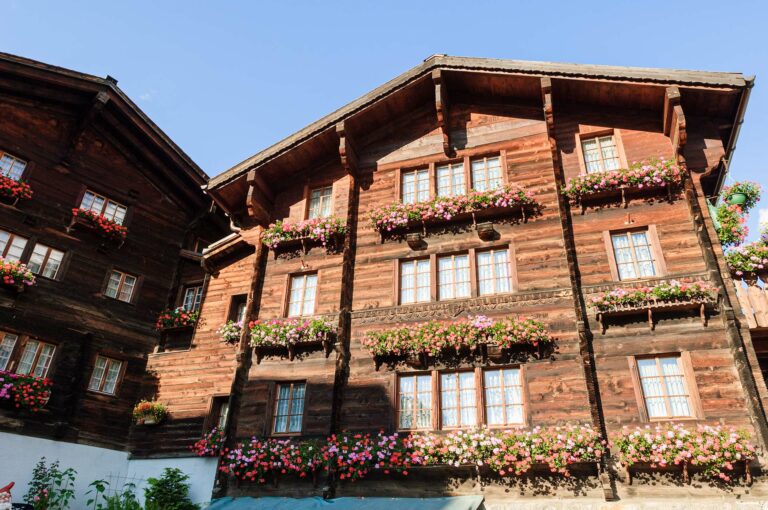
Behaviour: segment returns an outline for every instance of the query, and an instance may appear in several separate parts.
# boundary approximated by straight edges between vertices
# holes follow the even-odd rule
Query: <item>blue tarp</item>
[[[425,498],[390,498],[380,497],[360,498],[346,497],[324,500],[320,497],[300,498],[274,497],[250,498],[252,497],[232,498],[228,497],[214,500],[205,510],[411,510],[476,510],[483,502],[483,496],[461,496],[457,497]]]

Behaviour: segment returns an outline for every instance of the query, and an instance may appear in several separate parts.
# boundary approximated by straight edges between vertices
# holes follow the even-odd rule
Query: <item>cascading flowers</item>
[[[443,323],[432,321],[415,326],[409,326],[368,333],[362,342],[373,356],[385,356],[389,355],[400,356],[419,353],[435,356],[449,348],[458,350],[464,347],[473,348],[480,344],[494,345],[503,349],[522,344],[537,346],[541,343],[550,342],[551,338],[542,322],[531,319],[509,317],[502,320],[494,320],[484,316],[477,316],[449,323]]]
[[[50,380],[46,378],[39,378],[28,375],[23,375],[4,371],[0,371],[0,400],[7,400],[11,402],[14,407],[28,410],[34,412],[41,410],[49,400],[52,384]]]
[[[609,171],[584,174],[569,180],[567,185],[562,189],[561,193],[573,201],[577,201],[581,197],[606,191],[617,190],[624,188],[658,188],[682,185],[683,174],[679,166],[673,161],[662,158],[633,163],[629,168]]]
[[[704,281],[698,281],[689,283],[673,280],[648,287],[628,288],[621,288],[592,297],[590,302],[598,311],[608,311],[621,306],[641,306],[659,301],[665,301],[682,300],[700,302],[714,300],[718,292],[716,287]]]
[[[719,240],[723,247],[738,246],[745,240],[748,234],[748,227],[746,224],[746,217],[741,206],[735,204],[731,205],[723,202],[716,209],[716,214],[720,227],[717,231]]]
[[[294,454],[296,446],[291,440],[263,439],[254,436],[251,440],[239,443],[236,447],[223,453],[219,469],[223,472],[242,480],[255,481],[259,483],[265,483],[267,475],[271,473],[285,474],[295,470],[298,465]]]
[[[252,347],[269,346],[279,346],[286,347],[304,342],[321,341],[326,339],[336,331],[334,325],[322,319],[276,319],[264,321],[258,320],[249,323],[249,327]]]
[[[263,233],[261,241],[265,245],[271,249],[275,249],[282,243],[287,241],[305,238],[314,242],[319,242],[323,247],[327,247],[332,240],[344,236],[347,230],[345,222],[340,219],[331,217],[324,218],[315,218],[293,223],[286,221],[278,221],[270,225]]]
[[[0,175],[0,195],[12,199],[30,199],[32,196],[32,189],[25,181],[16,180],[4,175]]]
[[[491,208],[511,208],[534,204],[533,194],[515,185],[508,185],[494,190],[484,191],[472,191],[468,194],[448,197],[438,197],[430,201],[410,204],[398,203],[373,210],[370,216],[372,225],[378,232],[387,232],[416,223],[438,220],[448,221],[460,214],[469,213]]]
[[[128,231],[127,228],[116,222],[94,211],[77,208],[72,209],[73,218],[82,219],[95,228],[104,236],[110,239],[119,240],[125,240]]]
[[[189,326],[194,326],[199,318],[199,311],[189,311],[182,307],[176,307],[178,308],[164,310],[159,315],[155,326],[157,330]]]
[[[221,455],[226,437],[223,430],[214,427],[199,440],[193,444],[190,448],[196,456],[205,457],[215,457]]]
[[[725,253],[725,258],[731,272],[737,276],[751,276],[757,273],[762,273],[768,270],[768,245],[764,240],[759,241],[736,247],[730,249]]]
[[[243,325],[243,321],[234,321],[230,320],[216,331],[222,338],[226,342],[230,344],[238,343],[240,339]]]
[[[36,280],[34,273],[24,264],[18,261],[4,259],[0,256],[0,283],[6,286],[17,287],[21,285],[30,286],[35,284]]]
[[[611,442],[619,450],[619,460],[626,466],[637,464],[648,464],[651,468],[658,467],[677,466],[683,464],[699,467],[706,476],[717,477],[727,482],[731,479],[727,472],[734,470],[734,463],[738,461],[748,461],[756,457],[756,448],[750,442],[747,433],[724,427],[699,425],[694,431],[679,424],[666,424],[657,426],[631,429],[625,427],[622,433]]]
[[[740,181],[728,186],[723,186],[720,196],[726,200],[730,200],[735,195],[741,194],[744,195],[744,203],[741,205],[745,212],[750,210],[760,201],[761,187],[758,183],[750,181]]]

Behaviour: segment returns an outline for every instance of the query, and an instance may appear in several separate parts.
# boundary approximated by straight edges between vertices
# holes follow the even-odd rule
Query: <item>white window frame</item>
[[[94,365],[88,385],[88,390],[94,392],[113,396],[116,395],[125,361],[98,354],[94,361]],[[116,365],[116,373],[114,379],[110,381],[108,377],[112,370]],[[100,361],[104,363],[102,367],[98,366]]]
[[[63,263],[65,252],[56,249],[41,243],[37,243],[34,248],[26,265],[35,274],[51,279],[56,279]]]
[[[110,298],[127,303],[132,303],[134,298],[135,293],[139,278],[136,276],[114,269],[112,269],[109,274],[107,284],[104,295]],[[113,280],[114,275],[118,277],[118,284],[113,296],[110,293],[110,284]],[[124,295],[126,285],[131,289],[126,298]],[[132,282],[129,286],[125,284],[132,278]]]
[[[203,294],[203,284],[199,285],[193,285],[185,287],[182,299],[182,307],[189,312],[199,311],[201,306]],[[192,305],[188,308],[188,303]]]
[[[696,418],[696,408],[692,392],[691,384],[688,379],[682,356],[678,354],[664,354],[651,356],[635,356],[635,362],[637,366],[637,378],[639,383],[646,415],[650,421],[673,419]],[[671,398],[685,398],[689,414],[673,414]],[[667,384],[667,380],[678,376],[681,380],[684,393],[680,394],[669,394],[670,389]],[[652,416],[649,404],[649,399],[661,399],[664,404],[665,414]],[[678,373],[670,375],[663,375],[661,360],[668,360],[674,358]],[[645,381],[650,379],[657,379],[661,395],[647,395]],[[655,361],[655,374],[650,376],[643,376],[640,367],[641,361]]]
[[[612,255],[615,262],[617,277],[622,281],[651,278],[661,275],[653,239],[649,229],[644,229],[628,230],[609,233],[610,239],[610,246],[612,250]],[[620,262],[617,253],[617,249],[614,239],[620,237],[626,237],[628,246],[627,248],[631,259],[631,264],[636,276],[622,276],[622,267],[630,264],[627,262]],[[650,262],[654,273],[650,275],[641,275],[640,262]],[[646,247],[651,257],[648,261],[639,259],[636,248]],[[643,245],[636,245],[633,236],[641,233],[644,235],[646,243]]]
[[[618,141],[614,134],[604,134],[588,137],[582,137],[580,140],[583,162],[586,173],[601,173],[620,169],[622,164]],[[595,141],[596,148],[597,159],[590,161],[588,159],[588,151],[585,144]],[[606,158],[604,154],[604,148],[610,148],[612,144],[615,157]],[[590,163],[596,163],[597,169],[590,169]],[[615,166],[606,164],[607,161],[615,162]],[[604,141],[610,139],[610,144]]]
[[[475,262],[477,275],[476,275],[478,295],[483,296],[512,293],[514,290],[511,265],[511,255],[509,247],[502,247],[483,250],[479,250],[475,251]],[[497,263],[495,255],[499,253],[504,253],[506,261],[502,264]],[[489,267],[491,274],[491,278],[482,278],[482,269],[487,266]],[[483,288],[483,282],[490,282],[491,289],[490,292]],[[482,264],[481,259],[486,256],[490,257],[490,264]],[[506,291],[502,287],[502,281],[506,281]],[[506,274],[499,274],[502,272]]]
[[[518,426],[526,424],[526,391],[523,376],[523,370],[520,366],[516,367],[487,368],[482,370],[483,405],[485,416],[485,424],[489,427],[495,427]],[[506,390],[510,388],[506,385],[505,378],[505,374],[512,371],[516,372],[517,384],[513,384],[511,388],[517,388],[519,392],[520,398],[519,402],[507,402]],[[493,390],[497,388],[501,391],[501,405],[489,405],[488,390]],[[503,423],[490,423],[489,417],[490,413],[490,408],[497,408],[500,407],[503,417]],[[520,407],[520,421],[509,421],[507,417],[507,409],[511,407]],[[486,375],[494,372],[499,372],[499,376],[500,386],[487,386]]]
[[[296,381],[294,382],[280,382],[275,385],[275,392],[271,430],[273,435],[294,435],[303,433],[304,423],[304,414],[306,409],[307,387],[306,381]],[[300,416],[299,430],[291,430],[291,418],[295,416]],[[282,400],[288,400],[287,412],[284,414],[279,414],[279,405]],[[277,431],[277,422],[281,417],[285,417],[285,430]],[[288,399],[280,399],[280,389],[284,387],[288,387]],[[295,397],[297,387],[303,387],[303,396],[299,399]],[[293,412],[295,403],[300,400],[301,404],[300,412]]]
[[[401,172],[400,180],[401,190],[401,201],[405,204],[409,204],[425,202],[430,199],[430,168],[417,168],[419,169],[406,170]],[[406,192],[406,181],[413,178],[413,192]]]
[[[464,161],[456,162],[437,165],[435,169],[436,181],[436,189],[438,197],[448,197],[465,195],[467,192],[467,187]],[[447,175],[448,183],[441,182],[442,174]]]
[[[400,304],[411,304],[431,301],[431,261],[426,257],[421,259],[415,259],[399,261],[399,296]],[[419,276],[423,276],[426,271],[426,285],[419,285]],[[426,297],[419,300],[419,291],[426,288]],[[413,298],[409,300],[404,296],[407,291],[411,291]],[[407,275],[405,269],[412,266],[412,273]]]
[[[472,297],[472,290],[471,263],[469,253],[464,252],[450,255],[445,255],[437,257],[437,288],[438,300],[464,299]],[[459,284],[466,284],[466,294],[458,295]],[[441,269],[441,262],[445,260],[451,260],[450,267],[446,269]],[[467,277],[466,281],[458,281],[459,271],[465,272]],[[466,259],[466,267],[457,267],[457,259]],[[451,282],[447,283],[447,272],[451,272]],[[450,295],[442,289],[448,288],[449,284],[451,289]]]
[[[80,204],[80,209],[91,211],[95,212],[120,225],[124,224],[128,209],[125,205],[94,192],[88,188],[84,194]]]
[[[472,183],[472,188],[477,191],[490,191],[498,189],[502,187],[504,183],[504,175],[502,165],[502,159],[500,155],[470,159],[470,168]],[[494,179],[491,178],[491,170],[498,168],[498,177]],[[496,165],[490,165],[495,159]],[[478,165],[475,164],[480,164],[481,162],[482,166]]]
[[[5,230],[0,230],[0,238],[7,236],[7,239],[3,240],[0,239],[0,257],[5,260],[20,261],[24,254],[29,239]],[[18,256],[14,255],[9,257],[8,254],[11,249],[14,249],[19,252]]]
[[[0,151],[0,175],[2,175],[16,181],[20,181],[28,164],[27,161],[4,151]],[[6,170],[3,164],[4,161],[8,161],[9,164]]]
[[[301,317],[314,315],[316,311],[318,286],[318,273],[306,273],[302,274],[289,276],[289,283],[286,313],[287,317]],[[294,300],[293,295],[295,289],[300,289],[299,294],[299,299]],[[299,303],[300,308],[297,314],[293,312],[293,305]],[[307,299],[308,296],[307,289],[313,289],[314,293],[310,299]],[[312,281],[312,285],[307,284]]]
[[[326,218],[332,216],[333,190],[333,185],[329,185],[310,189],[309,196],[308,219],[313,219]]]
[[[2,335],[2,339],[0,339],[0,371],[10,371],[11,364],[13,359],[13,355],[17,344],[19,340],[19,335],[3,331],[0,331],[0,335]]]
[[[23,345],[22,352],[15,370],[17,374],[26,375],[31,375],[35,377],[42,378],[46,378],[56,351],[56,345],[36,339],[29,339]],[[30,366],[22,369],[22,363],[26,358],[30,357],[30,350],[35,351],[31,353],[31,359],[24,363]]]

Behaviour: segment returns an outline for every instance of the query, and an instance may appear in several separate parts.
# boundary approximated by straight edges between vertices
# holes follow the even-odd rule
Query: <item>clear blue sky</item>
[[[731,179],[753,179],[768,187],[764,150],[768,128],[768,7],[757,1],[642,1],[548,1],[362,1],[265,2],[227,1],[46,1],[4,0],[0,46],[1,50],[99,76],[113,75],[123,90],[210,175],[215,175],[437,53],[453,55],[741,72],[758,76],[732,166]],[[749,220],[753,238],[757,232],[758,209]],[[768,220],[768,188],[760,206]]]

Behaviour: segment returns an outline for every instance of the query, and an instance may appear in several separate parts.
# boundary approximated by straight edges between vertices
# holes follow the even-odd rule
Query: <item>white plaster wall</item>
[[[198,503],[207,502],[210,498],[216,471],[216,458],[129,459],[129,455],[125,452],[96,447],[49,440],[8,433],[0,432],[0,488],[12,481],[17,482],[12,492],[14,502],[20,502],[27,491],[34,466],[42,456],[49,463],[59,459],[62,470],[71,467],[77,471],[75,486],[76,498],[70,510],[85,510],[85,505],[89,496],[85,496],[91,482],[98,479],[111,481],[113,489],[120,489],[125,480],[137,481],[137,494],[143,502],[143,484],[139,480],[160,476],[165,467],[177,467],[189,476],[190,492],[191,498]]]

